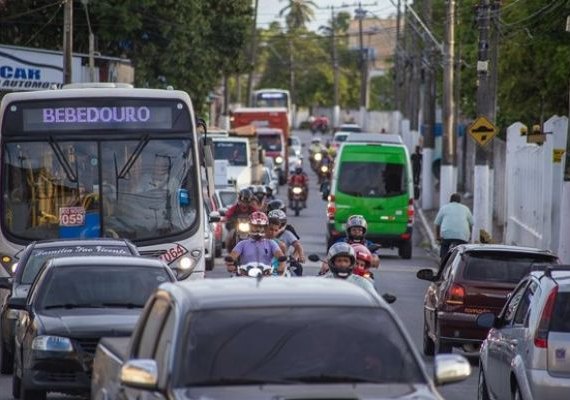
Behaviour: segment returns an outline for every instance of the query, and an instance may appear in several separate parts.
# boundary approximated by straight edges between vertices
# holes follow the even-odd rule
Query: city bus
[[[253,92],[253,99],[252,103],[253,107],[264,108],[281,108],[285,107],[288,113],[291,114],[291,101],[290,94],[289,90],[281,89],[260,89]]]
[[[31,241],[62,238],[87,238],[108,237],[129,239],[137,245],[142,255],[161,258],[171,266],[180,279],[196,279],[204,276],[204,242],[203,145],[197,131],[192,103],[187,93],[181,91],[124,87],[118,84],[113,87],[66,88],[44,91],[9,93],[0,102],[1,187],[2,195],[0,227],[0,260],[6,268],[17,262],[18,252]]]

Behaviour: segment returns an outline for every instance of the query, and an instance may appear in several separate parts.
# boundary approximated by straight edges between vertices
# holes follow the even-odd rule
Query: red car
[[[468,353],[477,351],[489,330],[476,325],[477,315],[486,312],[492,312],[498,315],[507,300],[509,293],[517,286],[518,282],[532,270],[543,269],[548,265],[558,263],[558,258],[549,251],[526,247],[484,244],[470,244],[456,246],[443,260],[436,275],[431,269],[423,269],[417,272],[417,278],[431,282],[425,293],[424,302],[424,327],[423,350],[425,355],[451,352],[453,347],[461,347]]]

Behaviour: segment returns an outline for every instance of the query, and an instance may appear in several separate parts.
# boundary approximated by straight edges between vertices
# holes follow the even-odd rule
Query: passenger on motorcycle
[[[226,227],[228,231],[226,246],[227,249],[232,248],[232,242],[234,237],[236,221],[241,218],[245,219],[249,218],[250,214],[258,210],[254,200],[254,196],[251,190],[246,188],[241,190],[238,195],[237,203],[231,206],[225,213],[226,223]]]
[[[268,213],[274,210],[280,210],[286,213],[286,208],[285,204],[282,200],[278,199],[277,199],[270,201],[267,205],[267,213]],[[300,239],[300,237],[297,233],[293,226],[289,224],[287,224],[286,229],[292,233],[294,234],[297,239]]]
[[[259,211],[254,211],[249,218],[250,228],[250,238],[239,242],[232,250],[229,256],[233,261],[226,260],[226,265],[228,272],[233,273],[236,271],[235,263],[242,265],[250,263],[257,263],[267,265],[272,265],[273,258],[281,258],[285,255],[277,243],[270,239],[265,238],[265,233],[269,223],[267,215]],[[277,272],[282,275],[285,270],[285,265],[284,261],[279,261]]]
[[[275,237],[284,242],[288,251],[289,247],[293,249],[293,258],[300,263],[305,263],[305,257],[304,250],[299,239],[293,233],[286,229],[287,225],[287,216],[282,210],[275,210],[268,213],[269,223],[269,229]],[[301,276],[302,272],[301,271],[296,274]]]
[[[324,276],[326,278],[331,278],[344,279],[353,283],[369,291],[375,291],[374,284],[370,279],[359,276],[353,273],[356,261],[356,255],[354,250],[348,243],[336,243],[328,250],[327,259],[329,270]]]
[[[374,279],[371,271],[370,271],[373,255],[367,247],[361,244],[353,244],[351,245],[355,252],[356,256],[355,269],[354,267],[353,273],[357,275],[372,279]]]
[[[303,188],[302,201],[303,199],[303,207],[307,208],[306,207],[306,201],[308,197],[309,188],[308,183],[309,179],[307,174],[303,170],[302,166],[297,166],[294,171],[294,173],[290,176],[289,181],[289,198],[291,201],[292,195],[292,190],[294,186],[299,186]]]
[[[311,140],[311,144],[309,147],[309,154],[311,157],[315,154],[320,153],[322,149],[321,139],[317,137],[318,138],[314,138]]]
[[[258,210],[262,210],[262,211],[266,209],[267,197],[267,190],[265,186],[261,185],[256,185],[252,187],[252,191],[254,195]]]

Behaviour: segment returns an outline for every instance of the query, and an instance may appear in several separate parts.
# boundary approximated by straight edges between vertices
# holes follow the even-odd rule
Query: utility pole
[[[451,194],[456,191],[456,131],[454,91],[455,45],[455,26],[456,0],[447,0],[445,32],[444,68],[443,97],[443,123],[444,127],[443,138],[443,150],[440,177],[440,206],[448,203]]]
[[[401,44],[400,40],[401,20],[401,0],[397,0],[396,32],[395,58],[394,67],[394,107],[397,111],[401,111],[400,106],[400,79],[401,73],[400,69],[401,65],[401,57],[400,50]]]
[[[420,88],[420,74],[419,74],[421,66],[420,37],[417,28],[410,23],[412,29],[411,36],[411,55],[412,53],[411,66],[410,95],[408,96],[409,100],[410,120],[410,130],[418,132],[419,128]]]
[[[334,6],[331,6],[331,39],[333,63],[334,93],[333,120],[333,127],[336,127],[340,125],[340,121],[339,86],[339,67],[335,36],[336,34],[336,24],[335,17]]]
[[[254,7],[254,12],[252,28],[251,36],[250,59],[250,70],[248,75],[247,88],[247,97],[246,104],[252,107],[252,101],[253,81],[255,69],[256,52],[257,46],[256,47],[257,37],[257,19],[259,0],[255,0]]]
[[[562,190],[560,226],[560,238],[570,238],[570,140],[567,140],[567,144],[565,156],[565,165],[564,180]],[[570,244],[568,239],[564,240],[559,240],[558,257],[559,255],[562,264],[570,264]],[[570,35],[570,15],[567,18],[566,32]],[[570,90],[569,92],[569,100],[570,98]]]
[[[489,76],[489,71],[490,63],[489,56],[490,24],[490,0],[479,0],[479,4],[477,8],[477,20],[479,31],[479,37],[477,71],[477,104],[476,109],[477,113],[477,117],[485,116],[493,123],[495,119],[494,104],[492,104],[492,95],[491,80]],[[477,241],[481,228],[492,234],[492,219],[490,203],[491,201],[491,189],[490,184],[492,180],[489,162],[489,153],[488,149],[480,146],[476,146],[476,152],[474,178],[474,205],[473,210],[474,220],[473,239]]]
[[[434,208],[433,201],[433,176],[431,168],[433,161],[435,142],[435,138],[434,133],[436,117],[436,83],[435,74],[436,70],[435,55],[435,50],[433,44],[426,40],[426,44],[424,48],[424,58],[427,64],[424,68],[424,94],[423,117],[423,129],[422,170],[422,197],[421,195],[422,208],[428,210]],[[423,5],[423,12],[424,20],[428,29],[432,29],[433,0],[424,0]]]
[[[96,82],[95,66],[94,57],[95,41],[93,32],[91,26],[90,22],[90,18],[88,8],[88,4],[89,0],[81,0],[82,4],[83,4],[87,23],[89,34],[89,62],[90,82]]]
[[[63,83],[66,84],[72,83],[72,63],[73,41],[73,0],[66,0],[64,11],[63,53]]]
[[[363,39],[363,19],[365,18],[366,12],[362,7],[361,2],[359,2],[358,7],[355,11],[355,15],[358,20],[359,24],[359,58],[361,73],[360,98],[360,125],[364,127],[365,123],[365,115],[367,107],[367,89],[368,61],[367,63],[368,56],[364,54]]]

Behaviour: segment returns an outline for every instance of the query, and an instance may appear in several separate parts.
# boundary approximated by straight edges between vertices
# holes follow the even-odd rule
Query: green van
[[[379,244],[383,247],[398,248],[400,257],[410,259],[412,255],[412,229],[414,213],[413,202],[413,184],[409,153],[400,136],[389,134],[367,133],[350,134],[342,145],[336,158],[327,209],[328,220],[327,239],[328,247],[345,233],[345,224],[349,216],[355,214],[363,215],[369,225],[365,236],[369,240]]]

